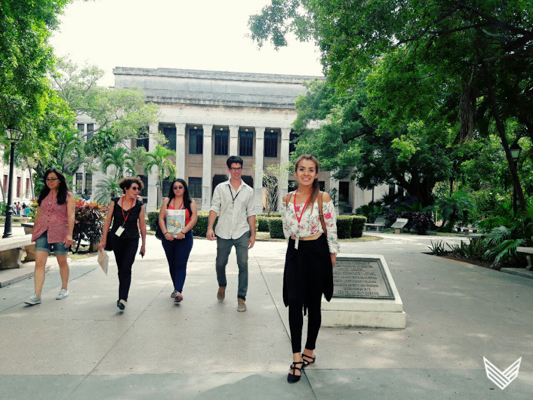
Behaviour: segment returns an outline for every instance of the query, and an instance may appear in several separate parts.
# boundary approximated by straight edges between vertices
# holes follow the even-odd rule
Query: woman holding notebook
[[[198,217],[196,204],[190,197],[186,182],[182,179],[177,178],[172,182],[168,196],[163,202],[159,216],[159,224],[164,236],[162,243],[169,265],[169,270],[173,283],[174,289],[170,297],[174,299],[175,303],[180,303],[183,299],[182,293],[186,275],[186,269],[189,255],[193,245],[193,235],[192,228],[196,225]]]

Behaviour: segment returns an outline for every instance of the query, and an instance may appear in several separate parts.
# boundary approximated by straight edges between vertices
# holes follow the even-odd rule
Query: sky
[[[66,56],[79,65],[85,64],[96,65],[106,72],[99,84],[106,86],[114,86],[114,77],[111,70],[115,67],[171,68],[320,76],[322,69],[319,61],[320,53],[313,43],[300,43],[295,39],[289,40],[289,46],[276,51],[271,44],[266,44],[260,49],[247,35],[249,31],[247,24],[249,16],[257,13],[271,0],[93,0],[86,2],[77,0],[66,8],[58,31],[54,33],[51,42],[57,56]]]

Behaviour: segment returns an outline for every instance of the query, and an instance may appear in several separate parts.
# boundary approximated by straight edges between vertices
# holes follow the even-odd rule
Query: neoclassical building
[[[161,131],[168,140],[167,147],[176,152],[175,162],[178,177],[185,179],[189,186],[191,194],[204,211],[209,209],[213,190],[216,185],[226,179],[227,171],[225,162],[229,155],[238,155],[244,159],[243,180],[254,188],[257,211],[263,211],[263,173],[270,164],[287,164],[292,147],[291,126],[296,117],[295,103],[298,96],[307,92],[303,82],[323,77],[170,69],[158,69],[118,67],[114,70],[116,88],[141,88],[145,93],[147,102],[158,104],[160,111],[159,122],[149,127],[147,137],[131,144],[151,150],[155,147],[154,134]],[[352,210],[371,201],[371,192],[361,190],[348,180],[335,181],[328,172],[321,172],[319,178],[322,188],[328,191],[336,188],[339,200],[349,205]],[[156,173],[142,177],[146,186],[143,196],[147,204],[147,211],[155,210],[159,204]],[[104,176],[99,173],[87,174],[81,169],[76,175],[76,190],[94,194],[96,182]],[[293,177],[289,176],[278,184],[280,198],[285,194],[292,183]],[[94,122],[87,120],[79,120],[78,129],[86,133],[95,128]],[[375,188],[375,199],[379,199],[388,187]],[[168,192],[169,182],[164,182],[163,187],[163,197]]]

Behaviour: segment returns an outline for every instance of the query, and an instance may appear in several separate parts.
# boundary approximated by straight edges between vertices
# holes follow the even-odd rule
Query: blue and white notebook
[[[185,212],[184,208],[179,210],[166,210],[168,211],[166,219],[166,224],[167,230],[170,234],[174,235],[181,231],[185,226]]]

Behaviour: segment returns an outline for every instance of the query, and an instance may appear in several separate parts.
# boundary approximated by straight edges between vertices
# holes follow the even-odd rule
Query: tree
[[[114,198],[121,195],[123,192],[119,185],[119,179],[112,177],[110,178],[105,178],[98,182],[96,186],[97,190],[95,199],[97,203],[102,204],[108,204]]]
[[[168,158],[175,156],[176,153],[158,144],[152,152],[146,152],[147,160],[144,166],[145,172],[148,175],[152,170],[155,167],[157,171],[159,188],[158,191],[158,198],[162,199],[162,188],[164,179],[167,177],[172,181],[176,175],[177,170],[173,162]]]
[[[101,156],[101,164],[100,164],[102,172],[107,173],[108,167],[114,167],[115,172],[114,174],[114,178],[117,179],[124,176],[124,173],[126,168],[126,164],[128,160],[128,150],[123,147],[116,147],[108,150]]]
[[[268,216],[270,216],[270,213],[278,209],[278,190],[279,188],[278,183],[287,179],[288,174],[288,170],[289,164],[285,165],[277,164],[271,164],[266,167],[266,171],[263,175],[262,179],[263,183],[263,187],[266,191],[266,208]]]
[[[473,134],[474,130],[491,126],[486,121],[491,121],[500,139],[508,164],[514,187],[518,194],[520,207],[525,210],[525,201],[517,172],[511,159],[506,129],[506,118],[514,117],[523,125],[525,134],[532,138],[533,124],[530,111],[533,104],[532,78],[527,71],[533,70],[533,34],[532,27],[533,3],[519,0],[501,1],[479,1],[473,0],[457,1],[437,0],[394,2],[389,1],[337,0],[325,1],[311,0],[275,0],[258,14],[251,17],[249,21],[253,39],[260,45],[269,39],[276,48],[287,44],[285,37],[290,31],[303,40],[314,39],[322,51],[322,62],[326,75],[337,88],[350,89],[361,70],[371,67],[380,59],[396,54],[405,61],[395,67],[396,76],[409,77],[417,66],[423,65],[426,74],[423,78],[441,88],[442,79],[453,81],[459,105],[455,110],[460,123],[455,130],[458,143]],[[411,98],[406,98],[405,103],[410,105]],[[486,120],[477,121],[476,117]]]

